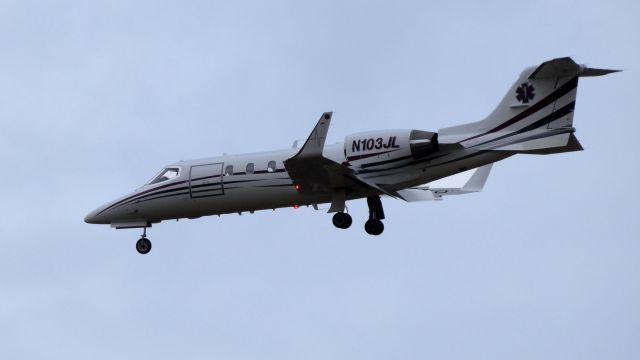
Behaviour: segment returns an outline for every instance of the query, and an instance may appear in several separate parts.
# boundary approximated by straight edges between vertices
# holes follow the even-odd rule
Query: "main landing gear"
[[[146,227],[145,227],[140,239],[136,242],[136,250],[141,254],[146,254],[150,252],[152,247],[151,241],[147,238],[146,237]]]
[[[384,226],[381,220],[385,218],[383,209],[381,201],[379,196],[372,196],[367,198],[367,202],[369,210],[369,218],[366,222],[364,227],[366,232],[371,235],[380,235],[384,230]]]
[[[347,213],[341,212],[337,212],[333,217],[332,221],[334,226],[338,228],[345,229],[349,228],[352,224],[352,217]]]
[[[384,230],[384,226],[381,220],[385,218],[381,201],[379,196],[367,197],[367,202],[369,209],[369,217],[364,226],[366,232],[371,235],[380,235]],[[332,220],[334,226],[341,229],[348,229],[352,224],[352,218],[348,213],[342,212],[336,212]]]

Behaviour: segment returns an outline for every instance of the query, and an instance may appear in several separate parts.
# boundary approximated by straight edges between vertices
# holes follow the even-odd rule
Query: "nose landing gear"
[[[146,227],[145,227],[140,239],[136,242],[136,250],[141,254],[146,254],[150,252],[152,247],[151,241],[147,238],[146,237]]]

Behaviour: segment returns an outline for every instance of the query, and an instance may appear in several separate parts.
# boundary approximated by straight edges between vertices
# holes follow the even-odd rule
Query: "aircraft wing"
[[[294,156],[284,161],[285,167],[294,183],[299,187],[299,191],[303,193],[315,193],[322,192],[331,194],[332,202],[329,212],[343,211],[345,207],[346,193],[354,191],[366,191],[383,193],[388,194],[385,190],[376,185],[357,177],[351,169],[323,156],[323,151],[327,133],[331,121],[332,113],[327,111],[321,117],[299,152]]]
[[[489,175],[493,164],[489,164],[484,166],[438,180],[421,186],[401,190],[397,191],[401,198],[408,202],[438,200],[442,200],[442,196],[453,195],[459,195],[482,191]]]
[[[332,184],[331,173],[327,167],[333,167],[334,162],[326,158],[322,155],[328,129],[331,121],[332,112],[327,112],[323,114],[299,152],[294,156],[284,161],[284,164],[290,177],[303,193],[316,192],[320,191],[322,192],[331,191],[336,184]]]

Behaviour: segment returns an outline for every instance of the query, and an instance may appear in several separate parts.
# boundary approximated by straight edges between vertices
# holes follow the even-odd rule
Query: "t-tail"
[[[482,121],[441,129],[439,135],[440,143],[456,143],[475,150],[496,151],[503,151],[515,153],[548,154],[583,150],[574,134],[573,119],[579,77],[598,76],[605,75],[620,70],[596,69],[577,64],[569,57],[554,59],[524,70],[494,111]]]

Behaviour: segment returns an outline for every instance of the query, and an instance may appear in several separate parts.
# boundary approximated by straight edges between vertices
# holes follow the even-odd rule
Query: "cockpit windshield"
[[[181,168],[175,167],[164,168],[155,178],[148,183],[148,185],[155,184],[167,181],[175,178],[178,177]]]

